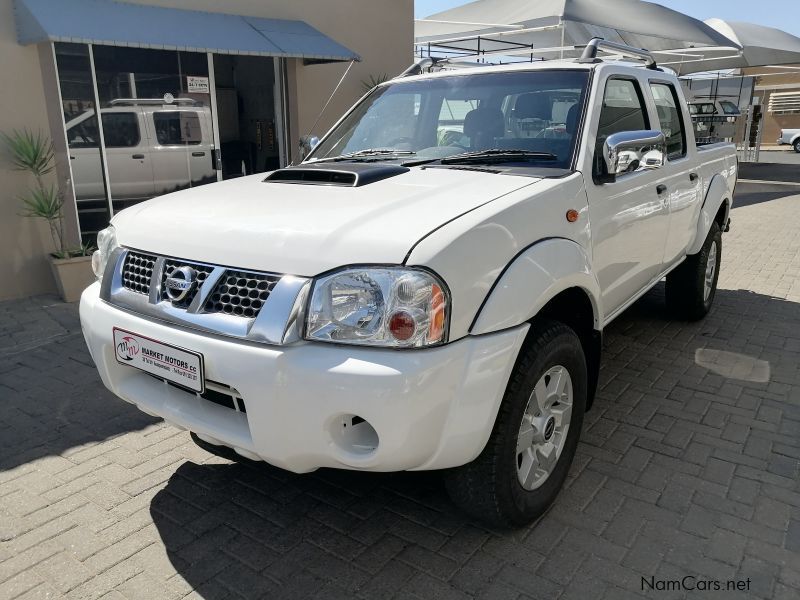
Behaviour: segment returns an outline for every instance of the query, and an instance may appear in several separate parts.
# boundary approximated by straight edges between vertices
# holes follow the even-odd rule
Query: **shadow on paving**
[[[759,163],[745,162],[739,163],[739,178],[746,179],[791,182],[800,183],[800,171],[797,164],[791,164],[763,162]]]
[[[777,186],[766,184],[760,184],[738,183],[734,196],[733,209],[741,208],[775,200],[794,195],[800,195],[800,183],[795,187],[788,188],[784,186],[776,190]],[[733,226],[736,222],[734,215]]]
[[[77,446],[101,441],[120,434],[141,429],[158,421],[117,398],[103,386],[84,342],[74,305],[66,304],[54,297],[42,296],[0,303],[0,471],[5,471],[45,456],[59,455]]]
[[[234,595],[249,598],[354,597],[387,598],[401,591],[415,597],[493,597],[516,590],[537,598],[556,597],[566,590],[583,597],[618,597],[616,587],[643,594],[641,576],[693,575],[706,578],[751,577],[750,597],[770,598],[776,575],[769,563],[745,559],[736,567],[705,558],[706,548],[724,538],[720,514],[708,509],[731,501],[714,496],[721,486],[700,480],[697,457],[688,457],[690,445],[665,438],[676,412],[686,411],[688,423],[696,423],[718,403],[735,402],[718,396],[711,387],[737,386],[758,405],[775,406],[779,386],[788,387],[780,430],[785,435],[800,436],[800,402],[789,405],[787,396],[799,387],[797,364],[800,359],[800,304],[743,291],[719,290],[713,312],[701,323],[675,323],[666,316],[661,283],[607,329],[600,390],[592,411],[587,414],[583,438],[567,484],[550,512],[532,527],[514,532],[493,531],[467,519],[450,503],[438,473],[375,474],[329,470],[299,476],[256,462],[182,464],[151,503],[151,514],[173,566],[205,600],[220,600]],[[771,452],[764,460],[765,472],[789,482],[798,480],[797,463]]]

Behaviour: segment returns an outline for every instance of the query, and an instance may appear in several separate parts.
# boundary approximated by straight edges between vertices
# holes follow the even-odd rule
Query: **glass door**
[[[207,54],[203,53],[181,52],[107,46],[93,46],[96,76],[103,123],[111,198],[115,212],[145,199],[217,180],[213,149],[214,143]]]
[[[275,59],[268,57],[229,55],[217,55],[213,57],[222,175],[226,179],[273,170],[281,167],[280,138],[283,132],[276,115],[283,114],[276,107]]]
[[[107,225],[111,215],[107,195],[96,110],[88,45],[71,43],[55,43],[54,47],[58,72],[69,158],[82,242],[93,244],[97,233]]]
[[[239,56],[69,43],[54,43],[73,180],[83,242],[93,243],[97,232],[106,226],[115,212],[152,197],[216,181],[275,169],[285,164],[284,151],[282,61],[268,57]]]

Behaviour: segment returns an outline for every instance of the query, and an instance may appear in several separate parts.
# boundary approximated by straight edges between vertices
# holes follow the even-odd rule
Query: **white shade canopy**
[[[585,44],[593,37],[602,37],[607,40],[651,50],[660,50],[696,47],[724,47],[738,49],[737,45],[716,29],[701,21],[657,4],[635,0],[479,0],[433,15],[416,23],[416,41],[418,46],[429,43],[442,47],[449,45],[465,50],[498,52],[516,48],[521,55],[527,46],[537,55],[546,55],[550,49]]]
[[[706,20],[706,23],[727,37],[738,43],[743,48],[743,54],[748,66],[758,66],[784,64],[788,64],[800,62],[800,38],[790,34],[782,30],[746,22],[730,22],[714,18]]]
[[[687,52],[676,53],[668,57],[659,54],[660,62],[672,68],[681,74],[732,69],[737,68],[793,64],[800,64],[800,38],[779,29],[743,22],[731,22],[716,18],[705,20],[705,23],[730,39],[742,48],[739,52],[733,52],[724,48],[700,48]]]

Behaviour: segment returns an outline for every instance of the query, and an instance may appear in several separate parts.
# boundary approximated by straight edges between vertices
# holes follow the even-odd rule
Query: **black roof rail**
[[[659,70],[654,56],[649,51],[605,40],[603,38],[595,37],[586,46],[581,57],[576,61],[580,63],[590,63],[601,62],[597,57],[597,53],[599,49],[612,50],[622,55],[643,60],[648,69]]]
[[[411,76],[422,74],[425,69],[435,66],[438,63],[443,62],[447,59],[443,59],[432,57],[426,57],[418,59],[411,65],[401,73],[394,78],[395,79]]]

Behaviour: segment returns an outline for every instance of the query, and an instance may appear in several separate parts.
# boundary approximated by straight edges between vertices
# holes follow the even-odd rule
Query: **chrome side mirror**
[[[601,172],[598,178],[600,182],[607,183],[615,181],[617,177],[632,173],[659,168],[664,165],[666,154],[666,139],[663,132],[655,130],[640,130],[615,133],[607,137],[603,144],[602,151]]]

